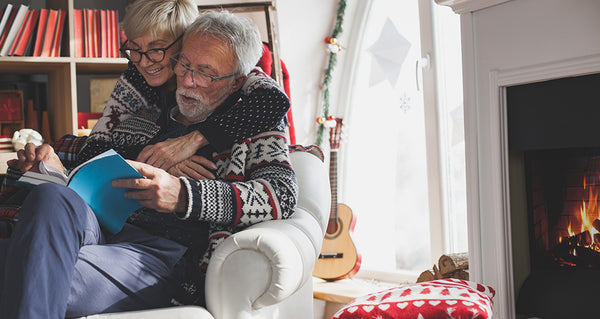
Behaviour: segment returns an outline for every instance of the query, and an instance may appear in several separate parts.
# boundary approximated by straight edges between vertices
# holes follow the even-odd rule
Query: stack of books
[[[35,10],[30,9],[28,5],[22,4],[18,7],[11,4],[7,4],[6,8],[0,12],[0,56],[27,56],[58,57],[61,53],[61,45],[67,12],[66,10],[48,9]]]

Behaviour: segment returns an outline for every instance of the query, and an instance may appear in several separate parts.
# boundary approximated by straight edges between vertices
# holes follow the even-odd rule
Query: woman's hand
[[[214,170],[216,169],[216,164],[202,156],[193,155],[192,157],[176,164],[166,171],[174,176],[183,176],[193,180],[213,179],[215,178],[214,174],[209,171],[209,169]]]
[[[44,144],[37,146],[31,143],[27,143],[23,149],[17,152],[17,159],[9,160],[7,163],[9,167],[20,170],[23,173],[31,170],[35,172],[39,172],[39,163],[43,160],[46,165],[57,169],[64,172],[64,168],[60,160],[52,147],[48,144]]]
[[[112,187],[135,189],[125,193],[126,198],[137,200],[142,206],[153,209],[159,212],[182,212],[186,210],[187,195],[181,184],[181,182],[178,178],[171,175],[165,171],[147,164],[133,161],[128,161],[131,165],[139,171],[145,178],[133,179],[117,179],[112,181]]]
[[[194,131],[184,136],[165,140],[156,144],[146,146],[138,156],[136,160],[164,170],[169,170],[178,163],[188,160],[195,154],[198,149],[208,144],[208,142],[201,133],[197,131]]]

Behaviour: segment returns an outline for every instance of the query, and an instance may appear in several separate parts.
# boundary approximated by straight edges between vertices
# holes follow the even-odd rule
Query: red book
[[[104,58],[108,58],[108,35],[107,33],[108,27],[107,10],[102,10],[102,8],[99,12],[100,16],[100,56]]]
[[[94,25],[93,23],[94,31],[94,39],[95,57],[101,57],[101,36],[100,25],[101,21],[100,14],[100,10],[98,9],[94,9]]]
[[[21,37],[20,38],[15,50],[14,49],[13,55],[18,56],[24,56],[26,49],[31,41],[33,37],[32,38],[33,31],[38,21],[38,16],[39,18],[40,11],[36,10],[32,10],[29,17],[27,24],[24,29]]]
[[[28,19],[30,18],[31,10],[27,10],[26,14],[25,12],[25,17],[22,22],[15,37],[12,45],[7,55],[13,55],[17,45],[20,40],[21,37],[26,25],[29,23]]]
[[[7,17],[6,23],[2,32],[0,39],[0,48],[2,47],[5,41],[11,26],[13,22],[17,12],[17,8],[13,8],[11,11],[6,13],[5,15],[8,14]]]
[[[83,29],[83,17],[81,9],[74,9],[73,11],[74,19],[73,17],[74,29],[74,51],[75,57],[83,57],[85,52],[84,48]]]
[[[119,57],[120,55],[119,49],[121,45],[121,43],[124,43],[125,39],[120,40],[120,29],[117,10],[111,10],[113,24],[112,22],[111,32],[114,34],[112,35],[113,41],[113,56],[115,57]]]
[[[33,56],[37,57],[41,56],[42,47],[44,39],[49,11],[50,10],[45,8],[40,10],[40,15],[38,24],[38,28],[36,36],[36,40],[35,42]]]
[[[48,16],[46,30],[42,46],[41,55],[39,56],[46,57],[50,57],[52,52],[53,41],[55,36],[55,32],[57,27],[58,17],[58,10],[50,9]]]
[[[113,42],[113,35],[111,30],[112,26],[112,15],[111,10],[107,10],[107,40],[108,44],[107,53],[109,58],[114,58],[113,53],[114,53],[113,48],[114,43]]]
[[[94,14],[93,9],[85,9],[85,19],[86,31],[85,35],[86,41],[86,57],[95,57],[94,38]]]
[[[58,13],[58,20],[54,38],[51,52],[51,56],[55,57],[59,57],[60,56],[60,52],[64,27],[67,12],[63,10],[59,10]]]

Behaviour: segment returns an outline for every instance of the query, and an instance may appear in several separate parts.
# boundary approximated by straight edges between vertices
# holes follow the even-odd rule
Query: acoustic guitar
[[[330,167],[329,172],[331,192],[331,203],[330,216],[321,251],[313,271],[313,276],[327,280],[337,280],[351,277],[358,272],[361,262],[361,257],[358,253],[351,237],[353,231],[357,220],[349,206],[337,202],[337,169],[338,152],[340,147],[341,131],[343,119],[339,118],[335,118],[336,122],[336,126],[330,129]]]

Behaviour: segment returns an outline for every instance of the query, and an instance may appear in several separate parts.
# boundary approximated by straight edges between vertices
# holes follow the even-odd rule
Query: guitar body
[[[329,221],[336,223],[338,227],[329,227],[323,240],[322,249],[313,271],[313,276],[327,280],[337,280],[351,277],[358,272],[361,262],[361,257],[358,253],[351,236],[356,223],[356,218],[353,214],[351,209],[345,204],[337,204],[337,219]]]

